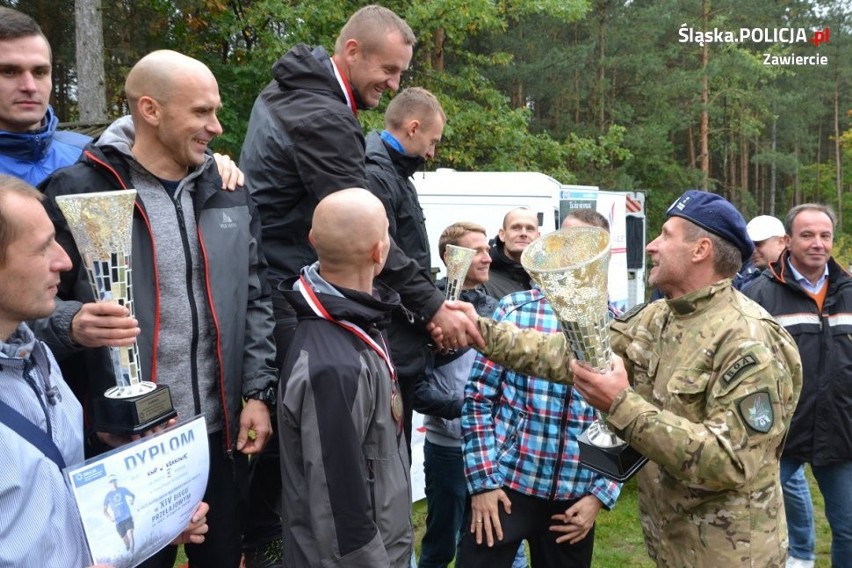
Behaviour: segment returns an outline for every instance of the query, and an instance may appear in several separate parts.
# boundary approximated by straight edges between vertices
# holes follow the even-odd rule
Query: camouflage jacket
[[[609,410],[608,422],[620,436],[651,460],[639,474],[641,520],[648,552],[660,567],[689,566],[783,567],[786,558],[787,534],[779,476],[779,456],[802,385],[801,362],[793,339],[763,309],[733,289],[728,278],[674,300],[661,300],[631,311],[611,324],[612,350],[623,358],[632,386],[619,394]],[[559,382],[573,382],[567,365],[572,357],[562,334],[544,334],[480,318],[479,327],[488,345],[483,354],[506,367]]]

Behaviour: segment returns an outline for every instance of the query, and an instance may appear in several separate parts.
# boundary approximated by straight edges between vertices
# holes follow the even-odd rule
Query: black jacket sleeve
[[[391,247],[386,264],[379,277],[381,281],[399,293],[403,304],[406,308],[420,316],[425,321],[431,320],[434,315],[444,302],[444,295],[438,290],[427,271],[421,267],[413,260],[405,255],[392,239]]]

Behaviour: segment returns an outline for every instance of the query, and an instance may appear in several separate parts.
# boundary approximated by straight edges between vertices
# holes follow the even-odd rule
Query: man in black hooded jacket
[[[273,302],[277,323],[274,337],[280,355],[287,351],[296,322],[295,312],[276,289],[283,280],[297,275],[302,267],[316,261],[316,254],[307,240],[314,208],[321,199],[340,189],[368,186],[365,164],[365,138],[357,116],[358,111],[377,107],[385,90],[398,90],[402,72],[408,68],[416,39],[410,27],[392,11],[372,4],[357,11],[340,30],[332,56],[323,47],[295,46],[273,65],[273,79],[255,100],[241,154],[241,166],[261,216],[264,245],[273,292]],[[447,346],[466,346],[465,330],[478,336],[472,325],[444,305],[443,295],[432,282],[429,273],[392,243],[385,267],[379,279],[399,293],[409,310],[424,322],[433,320],[443,332]],[[251,518],[257,525],[262,515],[255,502],[277,502],[278,456],[263,456],[253,467]],[[248,547],[261,529],[250,528],[247,535]],[[271,527],[270,535],[280,534],[280,528]],[[263,470],[268,474],[265,481],[258,480]],[[260,465],[268,459],[269,467]]]
[[[430,247],[423,213],[411,177],[417,169],[423,167],[425,160],[434,157],[436,145],[440,142],[446,118],[439,101],[427,90],[415,86],[401,92],[390,102],[385,115],[383,131],[370,133],[367,138],[366,161],[369,188],[383,203],[388,218],[390,236],[408,257],[412,258],[425,270],[430,271]],[[411,431],[414,387],[419,377],[424,374],[429,336],[425,331],[423,322],[409,306],[403,304],[394,313],[389,330],[391,354],[396,364],[405,412],[405,434],[410,456]]]

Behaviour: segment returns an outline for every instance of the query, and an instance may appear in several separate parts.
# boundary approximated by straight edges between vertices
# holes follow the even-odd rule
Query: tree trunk
[[[444,72],[445,61],[444,52],[445,32],[445,28],[438,28],[435,32],[431,55],[431,61],[432,67],[436,72]]]
[[[737,200],[736,202],[741,210],[745,200],[745,196],[749,191],[749,154],[748,141],[746,135],[742,133],[740,135],[740,182],[738,192],[735,188]]]
[[[841,149],[841,133],[839,123],[839,71],[835,71],[834,100],[834,144],[836,169],[835,173],[836,177],[836,192],[837,202],[836,207],[837,223],[836,232],[842,233],[843,227],[842,186],[842,172]]]
[[[602,136],[605,132],[605,64],[606,42],[606,32],[607,4],[603,3],[599,14],[598,47],[599,45],[598,60],[597,95],[598,95],[598,131]]]
[[[77,76],[77,91],[80,122],[94,122],[107,120],[105,86],[103,34],[102,21],[102,9],[100,0],[75,0],[76,48]]]
[[[709,154],[709,116],[708,112],[709,100],[709,82],[707,66],[708,66],[709,52],[708,43],[705,42],[701,49],[701,87],[700,100],[701,104],[700,123],[700,168],[702,175],[702,189],[706,191],[709,190],[710,167]],[[706,31],[709,7],[707,5],[707,0],[702,0],[702,30]]]
[[[690,169],[694,168],[696,164],[694,133],[693,123],[691,121],[687,126],[687,140],[688,162]]]
[[[774,116],[773,119],[771,133],[771,147],[772,159],[770,165],[770,193],[769,214],[775,217],[776,205],[776,189],[777,177],[776,162],[777,158],[776,154],[777,138],[777,116]]]

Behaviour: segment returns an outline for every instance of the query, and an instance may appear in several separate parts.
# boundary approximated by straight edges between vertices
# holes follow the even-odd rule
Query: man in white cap
[[[814,510],[810,488],[803,468],[799,468],[782,482],[785,509],[787,513],[787,536],[790,542],[787,554],[787,568],[811,568],[814,564],[813,557],[816,544],[813,523]],[[754,243],[754,251],[751,256],[751,263],[754,268],[740,283],[740,290],[745,290],[760,274],[766,267],[775,263],[787,247],[787,233],[784,229],[784,224],[777,218],[770,215],[759,215],[745,225],[749,237]]]
[[[786,247],[786,232],[783,224],[778,218],[767,215],[763,215],[753,218],[747,225],[747,232],[756,247],[751,259],[755,267],[761,270],[765,269],[768,265],[776,262]]]
[[[734,278],[732,283],[735,288],[741,291],[748,287],[762,272],[769,265],[776,261],[786,247],[786,239],[783,223],[775,217],[768,215],[760,215],[749,221],[746,227],[749,238],[753,241],[755,249],[749,260],[744,265]]]

